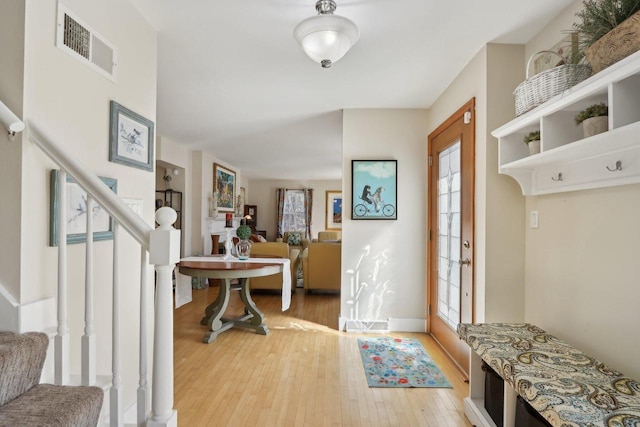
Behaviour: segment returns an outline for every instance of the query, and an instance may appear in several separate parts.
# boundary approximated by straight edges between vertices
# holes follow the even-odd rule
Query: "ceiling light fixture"
[[[332,64],[342,58],[351,47],[358,41],[359,31],[357,27],[351,20],[333,14],[336,8],[336,3],[332,0],[318,0],[315,7],[319,15],[302,20],[294,30],[294,36],[305,52],[313,60],[321,64],[323,68],[330,68]]]

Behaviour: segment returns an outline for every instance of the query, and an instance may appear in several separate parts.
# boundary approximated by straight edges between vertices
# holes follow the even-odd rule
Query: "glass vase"
[[[248,240],[244,239],[239,241],[236,245],[236,253],[238,257],[238,259],[242,260],[246,260],[250,257],[251,247],[251,242]]]

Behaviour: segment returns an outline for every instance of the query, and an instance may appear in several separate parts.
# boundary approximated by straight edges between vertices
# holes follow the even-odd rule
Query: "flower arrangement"
[[[237,228],[236,233],[237,237],[242,240],[248,240],[250,237],[252,233],[251,227],[247,225],[241,225]]]
[[[598,104],[594,104],[588,107],[575,116],[575,124],[579,125],[585,120],[589,118],[603,116],[608,116],[608,106],[603,103]]]
[[[540,132],[539,130],[537,131],[533,131],[524,136],[524,143],[528,144],[527,145],[531,142],[536,140],[540,140]]]

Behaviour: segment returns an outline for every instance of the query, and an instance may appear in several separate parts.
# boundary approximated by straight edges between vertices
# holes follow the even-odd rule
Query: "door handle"
[[[470,266],[471,262],[472,261],[468,258],[463,259],[459,259],[458,262],[460,265],[461,266]]]

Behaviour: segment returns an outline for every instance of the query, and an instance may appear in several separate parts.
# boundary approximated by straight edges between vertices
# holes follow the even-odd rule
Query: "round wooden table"
[[[254,329],[256,333],[266,335],[270,331],[264,321],[264,315],[256,306],[250,295],[249,278],[277,274],[283,271],[283,264],[277,263],[259,263],[247,261],[221,261],[180,261],[179,266],[179,273],[194,277],[203,277],[215,279],[224,279],[215,301],[206,307],[204,316],[200,323],[209,326],[209,331],[203,336],[203,342],[210,343],[214,341],[219,334],[235,326],[244,327]],[[228,305],[231,290],[238,290],[245,307],[245,315],[232,319],[222,317]],[[231,284],[232,279],[240,279],[238,284]]]

